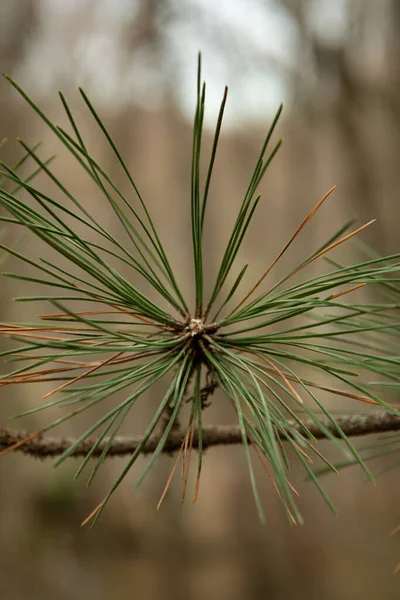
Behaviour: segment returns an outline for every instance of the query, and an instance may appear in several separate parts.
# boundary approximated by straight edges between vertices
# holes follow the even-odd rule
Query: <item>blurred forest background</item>
[[[79,100],[77,85],[83,86],[114,137],[158,223],[164,226],[163,237],[173,262],[189,290],[191,258],[184,248],[188,240],[191,128],[194,107],[197,51],[201,48],[209,93],[206,118],[208,146],[225,82],[230,89],[207,224],[207,265],[214,274],[236,210],[239,206],[264,134],[281,99],[286,106],[278,134],[286,139],[263,185],[264,200],[242,251],[254,279],[283,245],[314,204],[335,183],[339,188],[303,234],[296,251],[307,253],[352,215],[363,221],[379,219],[365,238],[380,252],[399,252],[397,227],[400,162],[400,2],[396,0],[71,0],[1,0],[0,5],[0,70],[11,75],[58,122],[66,123],[55,91],[60,87],[81,119],[85,132],[112,177],[119,177],[117,166]],[[400,554],[399,538],[388,535],[398,522],[399,481],[391,475],[380,478],[374,488],[357,469],[323,481],[340,514],[340,520],[331,515],[313,486],[296,477],[306,524],[301,529],[288,526],[278,500],[262,472],[258,473],[268,518],[267,527],[258,522],[242,448],[218,448],[207,452],[198,504],[180,506],[179,480],[173,485],[159,513],[155,508],[173,461],[163,457],[138,492],[131,491],[133,476],[121,487],[94,530],[78,528],[81,521],[101,500],[123,462],[112,458],[88,491],[84,479],[73,483],[74,461],[54,472],[50,464],[12,454],[0,461],[0,597],[9,600],[147,598],[256,600],[261,599],[398,599],[399,579],[391,574]],[[31,144],[43,139],[47,156],[58,151],[57,171],[86,206],[95,211],[96,201],[80,172],[6,81],[0,80],[0,138],[7,137],[6,162],[21,156],[14,141],[17,135]],[[9,416],[35,403],[48,389],[44,383],[30,389],[4,388],[0,406],[0,423],[7,426]],[[1,279],[1,321],[33,319],[36,313],[9,301],[22,292],[17,283]],[[229,422],[223,395],[216,395],[205,415],[206,423]],[[29,430],[37,429],[49,416],[41,413],[37,418],[13,424]],[[143,432],[150,410],[144,407],[140,419],[130,423],[131,433]],[[77,435],[84,421],[65,424],[63,433]],[[334,407],[345,412],[355,409],[345,401]],[[7,271],[24,269],[10,259]],[[114,234],[118,225],[110,220]]]

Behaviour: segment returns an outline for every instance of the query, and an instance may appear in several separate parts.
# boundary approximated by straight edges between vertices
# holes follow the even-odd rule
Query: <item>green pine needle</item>
[[[40,159],[37,148],[20,141],[25,155],[13,168],[1,162],[0,204],[9,213],[0,220],[23,228],[52,249],[51,259],[29,256],[2,243],[0,247],[29,266],[29,274],[3,273],[24,282],[24,288],[43,286],[43,293],[21,297],[17,301],[48,301],[52,311],[32,323],[2,324],[0,331],[18,342],[17,347],[0,354],[14,365],[1,379],[1,386],[50,381],[55,387],[26,415],[56,406],[63,415],[42,427],[38,435],[93,407],[103,405],[119,391],[124,398],[107,409],[56,461],[56,466],[72,456],[77,446],[96,433],[97,437],[75,474],[80,477],[100,444],[109,437],[89,476],[88,485],[99,471],[122,424],[141,397],[160,380],[169,382],[138,448],[133,453],[104,500],[90,516],[96,520],[153,435],[158,435],[158,444],[136,484],[140,484],[165,447],[172,428],[179,428],[183,404],[190,398],[190,417],[177,461],[182,457],[184,473],[182,499],[185,495],[194,433],[197,426],[197,475],[194,499],[198,494],[203,458],[203,418],[210,387],[220,387],[237,416],[249,470],[251,483],[260,519],[266,520],[252,462],[259,457],[280,498],[289,522],[302,522],[290,476],[292,456],[302,465],[331,510],[335,510],[314,473],[313,458],[322,459],[330,473],[337,468],[323,457],[304,421],[305,414],[343,451],[348,464],[356,463],[371,477],[363,456],[343,433],[325,404],[326,395],[379,406],[396,413],[392,403],[400,388],[399,359],[397,348],[400,324],[394,312],[398,307],[400,254],[384,258],[369,254],[363,261],[345,265],[335,263],[330,253],[370,225],[349,231],[354,222],[348,222],[272,286],[267,277],[333,190],[329,191],[306,216],[282,250],[245,294],[242,290],[244,279],[254,278],[247,265],[239,268],[236,258],[261,198],[259,187],[282,142],[271,143],[283,106],[278,110],[267,133],[221,260],[209,299],[204,297],[204,280],[208,275],[203,260],[205,215],[212,198],[212,181],[228,89],[223,96],[204,184],[200,175],[206,89],[201,77],[201,60],[199,55],[193,136],[190,201],[195,305],[191,311],[161,240],[169,233],[157,231],[150,210],[102,119],[84,92],[80,90],[84,104],[114,154],[135,196],[125,195],[91,153],[64,95],[59,95],[72,131],[68,132],[54,124],[15,82],[9,81],[77,162],[115,217],[127,242],[117,239],[52,170],[52,159]],[[351,294],[366,285],[381,288],[386,296],[378,302],[350,303]],[[330,270],[295,282],[292,278],[316,260]],[[34,185],[33,178],[40,172],[55,185],[58,193],[51,197]],[[140,289],[143,281],[154,290],[151,298]],[[22,174],[21,166],[34,164],[27,176]],[[320,415],[337,428],[334,436]],[[134,276],[123,275],[117,264]],[[281,438],[286,439],[290,454],[285,449]]]

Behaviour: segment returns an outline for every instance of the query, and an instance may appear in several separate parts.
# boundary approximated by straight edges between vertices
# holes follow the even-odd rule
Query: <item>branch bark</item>
[[[388,412],[376,412],[368,414],[346,415],[338,417],[335,421],[336,425],[328,421],[323,420],[324,425],[335,437],[340,437],[336,424],[348,436],[360,436],[368,434],[400,431],[400,417]],[[37,436],[14,450],[42,459],[62,454],[75,440],[70,438],[55,438],[44,436]],[[203,448],[221,445],[236,445],[242,443],[241,433],[239,427],[234,425],[215,425],[203,427]],[[107,456],[122,456],[132,454],[142,441],[142,436],[123,437],[116,437],[111,446]],[[29,434],[25,432],[10,430],[0,427],[0,451],[5,449],[25,439]],[[172,453],[180,449],[183,439],[183,434],[178,431],[172,431],[164,448],[163,453]],[[86,456],[94,443],[94,439],[88,439],[79,445],[71,456],[76,457]],[[303,425],[318,439],[326,439],[326,433],[312,421],[306,420]],[[143,455],[155,451],[160,435],[153,435],[147,442],[142,451]],[[107,443],[107,438],[95,450],[93,457],[99,456]],[[296,423],[292,423],[293,427],[306,435],[305,429]],[[197,447],[198,439],[196,430],[193,441],[193,448]],[[282,433],[280,439],[285,439]]]

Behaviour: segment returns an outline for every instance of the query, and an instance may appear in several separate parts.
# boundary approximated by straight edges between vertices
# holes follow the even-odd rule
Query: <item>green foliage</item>
[[[281,143],[269,147],[281,110],[281,106],[267,134],[226,246],[210,297],[204,298],[205,265],[203,259],[204,222],[227,92],[223,98],[204,187],[200,177],[203,123],[206,88],[202,82],[199,58],[196,107],[194,123],[191,192],[191,213],[195,307],[191,308],[184,297],[161,240],[150,213],[122,157],[95,108],[81,89],[82,99],[117,160],[133,192],[126,195],[91,155],[64,96],[59,94],[71,127],[70,133],[52,123],[16,83],[9,81],[80,165],[114,214],[128,243],[112,235],[51,169],[50,161],[41,161],[36,149],[19,140],[27,156],[35,163],[35,170],[24,179],[17,168],[0,163],[10,190],[0,190],[0,202],[10,215],[0,219],[23,227],[52,249],[52,260],[29,256],[1,244],[2,248],[37,270],[35,275],[4,273],[29,285],[51,286],[51,293],[17,298],[21,302],[48,301],[56,311],[35,323],[3,325],[2,332],[18,340],[19,346],[1,354],[17,363],[17,368],[2,378],[2,386],[53,380],[57,385],[31,413],[51,407],[60,407],[63,415],[42,428],[37,435],[102,403],[105,411],[56,461],[57,465],[68,459],[80,443],[96,433],[97,439],[75,474],[80,475],[100,443],[109,435],[109,442],[95,463],[88,482],[93,480],[124,420],[144,393],[160,380],[167,380],[166,389],[138,447],[128,461],[104,500],[93,514],[95,520],[135,462],[149,438],[164,424],[157,447],[137,481],[138,486],[163,450],[172,429],[176,426],[183,405],[190,396],[190,415],[179,456],[184,463],[184,496],[195,427],[198,431],[197,495],[202,463],[202,414],[208,400],[204,380],[221,389],[237,414],[253,490],[261,520],[265,518],[254,475],[250,442],[270,477],[290,521],[301,522],[294,489],[288,478],[291,460],[287,449],[303,466],[329,506],[334,510],[312,469],[312,454],[324,459],[329,470],[337,470],[318,451],[315,438],[304,423],[304,416],[312,419],[345,453],[346,458],[359,464],[371,476],[361,455],[337,425],[335,436],[324,424],[324,418],[335,424],[319,393],[341,396],[396,411],[377,389],[371,377],[399,386],[397,350],[385,343],[390,336],[398,335],[399,321],[387,318],[384,304],[346,303],[347,294],[367,285],[394,285],[398,280],[399,256],[369,258],[353,265],[330,264],[329,271],[300,281],[293,277],[315,261],[322,261],[326,255],[364,229],[368,224],[349,233],[348,223],[274,285],[267,285],[267,276],[333,190],[317,203],[263,274],[238,303],[237,296],[248,273],[248,265],[238,267],[235,260],[260,199],[258,188]],[[40,170],[59,190],[53,197],[33,185],[32,178]],[[142,280],[153,288],[155,300],[139,289]],[[114,266],[118,260],[133,276],[126,277]],[[122,401],[108,402],[119,391],[125,395]],[[303,426],[299,432],[293,423]]]
[[[378,350],[389,359],[385,365],[378,362],[376,366],[377,379],[369,384],[380,394],[390,392],[395,398],[394,406],[399,407],[400,386],[398,378],[399,328],[393,325],[399,319],[400,299],[400,287],[398,282],[389,276],[382,279],[378,285],[373,287],[377,302],[368,312],[366,307],[363,323],[373,325],[375,329],[362,331],[356,342],[358,348]],[[370,439],[359,446],[358,450],[364,461],[369,463],[377,459],[387,458],[383,466],[380,461],[379,467],[374,469],[374,476],[384,474],[399,466],[400,446],[400,436],[397,432],[376,435],[374,440]],[[375,259],[380,257],[369,246],[357,239],[353,253],[357,257],[363,256],[368,259]],[[347,467],[356,465],[358,461],[352,456],[334,465],[338,470]],[[326,468],[320,468],[314,472],[318,475],[325,475],[331,471]],[[337,326],[339,335],[343,325],[339,322]],[[329,261],[336,267],[342,267],[338,262]],[[348,339],[349,346],[354,345],[354,340]],[[375,334],[379,329],[379,335]],[[372,362],[373,358],[368,359]]]

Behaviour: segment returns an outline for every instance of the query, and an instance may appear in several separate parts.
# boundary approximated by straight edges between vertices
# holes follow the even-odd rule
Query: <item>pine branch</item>
[[[141,453],[152,453],[134,486],[138,487],[162,452],[178,453],[162,499],[181,458],[183,467],[182,498],[185,494],[192,446],[197,449],[196,499],[200,479],[203,449],[215,445],[243,444],[254,496],[261,522],[265,519],[248,443],[253,443],[284,506],[288,521],[302,523],[294,489],[287,481],[288,458],[279,437],[290,446],[291,455],[304,469],[333,513],[335,509],[311,470],[308,450],[323,458],[314,444],[317,438],[343,442],[346,460],[337,467],[358,463],[370,479],[374,478],[364,461],[399,450],[399,435],[385,436],[381,447],[354,448],[350,436],[400,430],[400,416],[385,400],[387,391],[394,400],[400,391],[399,323],[400,253],[383,258],[363,248],[355,264],[350,246],[341,263],[331,255],[374,222],[354,229],[350,220],[305,256],[300,253],[291,268],[272,281],[270,275],[324,204],[333,188],[312,207],[272,261],[267,261],[264,251],[262,274],[247,272],[248,264],[239,264],[240,250],[261,199],[260,186],[282,142],[272,143],[282,106],[269,127],[226,241],[215,277],[208,271],[204,256],[206,211],[226,98],[225,90],[217,122],[205,183],[202,179],[204,154],[202,144],[206,86],[202,81],[200,55],[197,73],[197,97],[193,133],[190,204],[194,305],[186,299],[161,239],[169,236],[167,223],[158,232],[150,205],[141,193],[105,124],[82,89],[82,100],[127,180],[122,189],[95,159],[63,93],[59,96],[69,124],[69,132],[53,124],[42,110],[13,80],[9,82],[60,142],[96,187],[99,209],[91,214],[84,193],[81,200],[69,188],[70,178],[60,179],[48,161],[21,139],[24,156],[13,168],[0,161],[0,221],[22,228],[48,247],[48,259],[0,243],[0,250],[17,258],[25,266],[22,272],[3,274],[18,280],[29,295],[17,298],[22,302],[48,301],[52,308],[29,323],[0,323],[0,337],[13,338],[15,346],[0,353],[0,359],[11,362],[10,372],[1,376],[0,387],[48,382],[49,387],[39,404],[30,406],[25,415],[53,407],[67,408],[33,434],[0,429],[0,457],[16,450],[38,457],[56,456],[55,467],[73,456],[84,456],[74,477],[78,477],[92,457],[98,457],[88,481],[92,481],[106,456],[127,455],[127,459],[102,503],[92,515],[96,520]],[[159,383],[167,384],[142,435],[126,439],[117,436],[128,415],[135,419],[136,401]],[[237,425],[203,427],[203,412],[216,386],[236,413]],[[389,413],[333,417],[320,401],[320,392],[375,406]],[[53,428],[97,406],[97,410],[86,430],[76,439],[46,438]],[[33,178],[41,171],[57,192],[53,198],[36,186]],[[366,286],[380,290],[378,301],[352,295]],[[178,424],[182,406],[191,411],[186,429]],[[307,266],[325,260],[319,272],[306,276]],[[101,213],[105,210],[115,218],[109,231]],[[338,470],[326,460],[328,471]],[[26,160],[31,169],[19,169]],[[118,229],[123,239],[111,233]],[[40,288],[29,291],[31,283]]]
[[[335,422],[348,437],[389,432],[400,431],[400,417],[388,412],[376,412],[368,414],[360,414],[339,416]],[[42,459],[59,455],[66,451],[75,441],[70,438],[57,438],[40,436],[16,448],[20,452]],[[239,427],[234,425],[213,425],[203,427],[202,436],[203,449],[208,447],[222,445],[236,445],[242,443],[242,435]],[[142,436],[132,436],[130,437],[116,437],[110,447],[107,456],[122,456],[132,454],[138,447],[142,440]],[[5,449],[19,442],[29,436],[26,432],[10,430],[0,427],[0,450]],[[178,431],[172,431],[166,444],[163,449],[164,453],[172,453],[180,449],[185,435]],[[304,420],[304,426],[318,439],[326,439],[326,434],[311,420]],[[86,456],[95,441],[88,439],[77,447],[71,456],[78,457]],[[149,439],[142,450],[143,454],[153,453],[159,443],[159,435],[153,435]],[[339,433],[333,424],[327,421],[323,421],[325,426],[334,436],[339,437]],[[92,456],[99,457],[107,443],[106,438],[97,447]],[[198,441],[197,429],[193,439],[193,447],[197,449]],[[304,432],[304,428],[295,423],[290,424],[300,432]],[[282,434],[281,439],[285,439]]]

